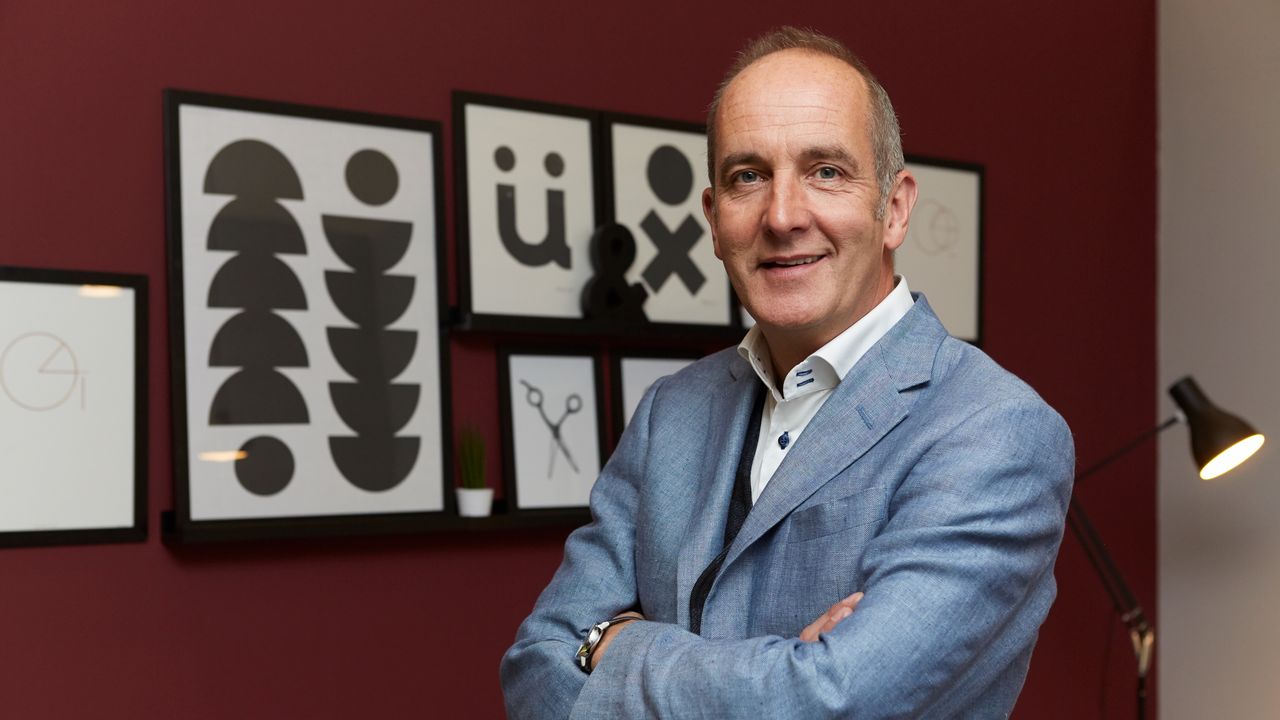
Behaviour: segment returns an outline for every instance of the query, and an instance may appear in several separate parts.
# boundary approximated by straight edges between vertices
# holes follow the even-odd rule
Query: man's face
[[[717,117],[715,179],[702,198],[716,249],[742,302],[770,338],[798,346],[807,353],[817,349],[871,310],[893,288],[892,251],[901,243],[914,195],[914,181],[905,172],[898,178],[884,220],[874,217],[879,198],[868,118],[868,91],[860,74],[836,58],[800,50],[786,50],[766,56],[740,73],[725,91]]]

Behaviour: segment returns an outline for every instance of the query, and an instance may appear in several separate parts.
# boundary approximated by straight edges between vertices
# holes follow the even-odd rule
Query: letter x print
[[[689,215],[673,234],[655,212],[650,211],[641,222],[641,227],[650,238],[657,250],[657,254],[642,273],[643,280],[657,293],[672,274],[677,274],[691,294],[696,294],[706,279],[691,259],[689,252],[703,234],[703,228]]]

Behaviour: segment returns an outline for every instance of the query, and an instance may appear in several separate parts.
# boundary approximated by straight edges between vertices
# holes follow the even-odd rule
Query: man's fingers
[[[860,591],[854,593],[838,602],[837,606],[847,606],[850,610],[854,609],[863,597],[864,593]]]
[[[805,642],[814,642],[818,640],[821,633],[828,632],[834,629],[841,621],[850,616],[863,596],[863,592],[856,592],[833,605],[820,616],[802,630],[799,638]]]
[[[804,628],[800,634],[800,639],[804,642],[815,642],[822,631],[822,628],[829,619],[829,611],[819,616],[815,621]]]

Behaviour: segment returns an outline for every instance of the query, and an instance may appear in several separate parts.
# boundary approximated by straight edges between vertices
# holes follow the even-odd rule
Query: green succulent
[[[458,452],[459,473],[462,488],[469,489],[483,489],[487,487],[486,480],[486,463],[485,440],[482,434],[474,428],[465,428],[459,431],[457,444]]]

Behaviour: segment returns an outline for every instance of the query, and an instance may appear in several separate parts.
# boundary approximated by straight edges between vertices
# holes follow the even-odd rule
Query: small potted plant
[[[486,483],[486,463],[485,440],[479,431],[468,426],[460,431],[457,443],[460,486],[456,490],[458,514],[465,517],[484,517],[491,514],[493,491]]]

